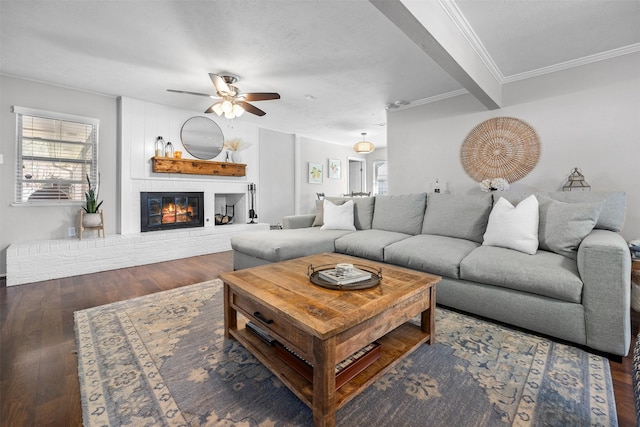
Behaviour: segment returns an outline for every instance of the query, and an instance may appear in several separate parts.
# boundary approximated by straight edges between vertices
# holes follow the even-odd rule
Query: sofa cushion
[[[354,203],[350,200],[340,205],[336,205],[328,200],[324,200],[323,204],[324,216],[324,223],[321,227],[322,230],[347,230],[356,231],[354,224]]]
[[[373,230],[364,230],[348,234],[335,240],[335,248],[337,252],[373,260],[380,261],[384,261],[384,248],[391,244],[410,237],[410,235],[403,233],[372,229]]]
[[[354,224],[357,230],[362,230],[371,229],[374,209],[375,197],[369,197],[344,198],[336,197],[326,197],[324,200],[328,200],[337,205],[343,204],[350,200],[354,201]],[[324,219],[323,200],[317,200],[316,203],[316,217],[313,222],[312,226],[322,226],[324,223]]]
[[[395,243],[391,244],[384,249],[384,262],[395,264],[430,273],[453,278],[459,278],[459,270],[460,262],[473,250],[481,244],[472,241],[444,236],[424,234],[413,236]]]
[[[593,230],[602,209],[602,202],[586,203],[565,203],[543,196],[538,196],[540,217],[539,228],[539,248],[556,253],[573,259],[577,259],[577,249],[584,238]]]
[[[574,303],[581,303],[582,291],[583,284],[579,276],[576,261],[554,253],[541,250],[533,255],[528,255],[521,252],[503,248],[488,246],[481,246],[471,252],[460,264],[460,279],[489,284],[544,296]]]
[[[528,197],[514,207],[510,202],[503,198],[500,198],[490,213],[486,231],[484,235],[483,245],[496,246],[515,250],[529,254],[535,254],[538,248],[538,239],[539,207],[536,197],[532,195]]]
[[[603,229],[620,232],[624,223],[626,204],[626,194],[623,192],[604,192],[590,191],[588,192],[555,192],[547,193],[546,196],[559,201],[571,203],[581,202],[584,203],[602,203],[602,209],[596,223],[595,228]]]
[[[437,193],[430,193],[427,199],[427,205],[421,234],[432,234],[470,240],[475,242],[482,243],[492,205],[492,198],[490,194],[459,196]]]
[[[272,230],[239,233],[232,237],[231,246],[235,250],[251,256],[274,262],[310,255],[327,252],[335,252],[334,242],[336,238],[355,232],[342,230],[322,230],[317,227],[312,228]]]
[[[560,201],[570,203],[585,203],[602,202],[603,206],[597,221],[595,228],[620,232],[624,223],[626,203],[626,194],[623,192],[589,191],[585,192],[577,191],[571,192],[546,192],[534,193],[536,196],[541,195]],[[498,200],[497,198],[501,196],[509,200],[512,204],[516,204],[532,193],[501,192],[501,194],[494,194],[494,203]]]
[[[375,197],[375,207],[373,216],[372,227],[374,229],[414,235],[420,234],[423,222],[426,203],[426,193],[420,193],[418,194],[390,195],[380,195]]]

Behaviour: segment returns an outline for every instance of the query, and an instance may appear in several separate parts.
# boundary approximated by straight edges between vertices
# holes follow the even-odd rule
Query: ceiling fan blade
[[[216,95],[211,95],[202,93],[186,91],[177,90],[167,89],[167,91],[177,93],[189,94],[194,95],[207,97],[218,98]]]
[[[213,106],[217,104],[218,103],[215,103],[211,105],[204,113],[214,113]]]
[[[218,93],[231,93],[231,91],[229,87],[222,77],[212,73],[208,73]]]
[[[280,95],[277,93],[248,93],[240,95],[243,96],[246,101],[260,101],[269,100],[280,99]]]
[[[258,116],[263,116],[267,113],[260,109],[244,101],[239,101],[238,104],[240,104],[246,112],[248,112],[254,114]]]

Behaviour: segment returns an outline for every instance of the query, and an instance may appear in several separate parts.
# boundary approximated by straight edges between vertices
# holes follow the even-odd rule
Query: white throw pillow
[[[522,201],[515,207],[508,201],[502,197],[495,204],[490,214],[486,231],[484,235],[483,245],[503,247],[515,250],[529,254],[535,254],[538,248],[539,206],[538,201],[533,194]]]
[[[356,229],[354,225],[354,204],[352,199],[341,205],[336,205],[330,201],[325,199],[323,203],[324,219],[324,223],[321,227],[322,230],[350,230],[355,231]]]

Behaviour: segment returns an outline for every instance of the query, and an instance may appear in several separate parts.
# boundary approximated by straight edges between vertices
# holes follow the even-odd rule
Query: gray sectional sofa
[[[586,346],[613,355],[627,355],[630,343],[630,255],[627,244],[619,233],[623,224],[626,199],[624,192],[569,192],[535,193],[539,208],[539,248],[533,255],[505,247],[482,245],[492,209],[501,196],[516,206],[529,195],[505,193],[458,196],[446,194],[412,194],[354,198],[329,198],[335,205],[354,200],[354,223],[356,230],[322,230],[323,213],[285,217],[283,221],[284,229],[239,234],[232,239],[235,270],[323,252],[337,252],[407,267],[441,276],[442,280],[437,289],[437,303]]]

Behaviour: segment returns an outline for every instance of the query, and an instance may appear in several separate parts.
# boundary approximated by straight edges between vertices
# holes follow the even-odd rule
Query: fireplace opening
[[[204,192],[140,192],[141,204],[141,232],[196,227],[204,227]]]

